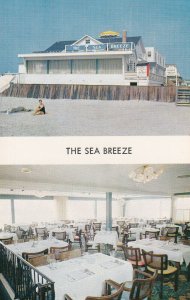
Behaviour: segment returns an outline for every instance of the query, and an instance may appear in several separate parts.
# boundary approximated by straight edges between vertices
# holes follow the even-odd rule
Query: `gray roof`
[[[41,52],[43,53],[56,52],[61,52],[66,49],[65,48],[66,45],[71,45],[77,41],[78,40],[73,40],[69,41],[60,41],[55,43],[45,50],[44,51],[40,51],[37,53]],[[103,43],[117,43],[122,42],[122,38],[120,37],[108,37],[104,38],[98,38],[97,40]],[[127,37],[127,42],[132,42],[136,45],[139,41],[142,38],[139,36],[135,37]]]

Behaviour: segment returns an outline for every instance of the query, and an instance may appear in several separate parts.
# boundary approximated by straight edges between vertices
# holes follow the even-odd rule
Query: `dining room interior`
[[[0,165],[0,299],[5,300],[13,299],[24,300],[51,300],[136,299],[189,299],[190,291],[189,283],[190,279],[190,164],[170,164],[158,165],[154,164],[134,165],[130,164],[126,165]]]

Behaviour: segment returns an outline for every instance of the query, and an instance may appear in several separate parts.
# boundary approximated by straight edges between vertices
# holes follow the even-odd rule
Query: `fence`
[[[149,101],[172,102],[176,101],[176,86],[161,87],[163,86],[117,86],[109,85],[111,86],[81,85],[61,85],[48,84],[50,85],[42,84],[12,84],[7,90],[2,93],[2,96],[4,96],[34,98],[59,99],[77,99],[100,100],[145,100]]]
[[[27,262],[21,257],[17,255],[7,247],[0,241],[0,272],[5,278],[12,289],[15,295],[15,299],[20,300],[55,300],[54,283],[48,278]]]

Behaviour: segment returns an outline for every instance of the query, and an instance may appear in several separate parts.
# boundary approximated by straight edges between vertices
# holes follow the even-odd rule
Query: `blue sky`
[[[190,35],[189,31],[190,25],[190,0],[86,0],[0,0],[0,73],[9,71],[16,72],[18,62],[17,53],[29,53],[33,51],[44,50],[57,41],[69,39],[78,39],[86,33],[96,38],[101,31],[112,30],[121,32],[123,29],[127,29],[129,36],[142,35],[145,46],[155,46],[166,58],[166,63],[176,63],[183,78],[190,78]]]

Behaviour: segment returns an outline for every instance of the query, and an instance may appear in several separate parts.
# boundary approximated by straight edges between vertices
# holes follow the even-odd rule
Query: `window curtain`
[[[99,59],[98,62],[98,73],[101,74],[121,74],[122,72],[122,59]]]
[[[70,74],[71,72],[71,61],[69,60],[53,60],[49,61],[49,73],[52,74]]]
[[[72,67],[72,73],[75,74],[95,74],[96,72],[96,60],[94,59],[80,59],[82,60],[77,59],[75,60],[73,60]]]
[[[33,74],[46,74],[47,72],[47,61],[40,60],[32,61],[34,60],[29,60],[28,63],[28,73]]]

